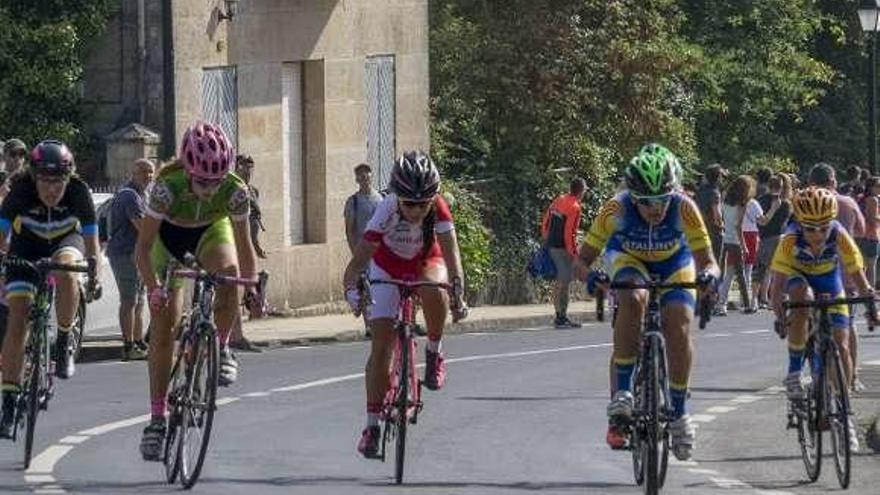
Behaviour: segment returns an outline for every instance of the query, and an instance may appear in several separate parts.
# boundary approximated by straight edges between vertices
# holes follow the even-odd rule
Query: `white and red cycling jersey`
[[[442,252],[436,238],[427,253],[423,255],[423,236],[422,225],[409,222],[400,214],[397,196],[389,193],[377,207],[373,216],[367,225],[363,238],[370,242],[378,242],[379,246],[372,259],[377,266],[395,278],[410,279],[419,276],[427,262],[436,258],[442,259]],[[434,234],[448,233],[454,229],[453,219],[448,205],[441,195],[437,195],[434,201],[435,219]]]

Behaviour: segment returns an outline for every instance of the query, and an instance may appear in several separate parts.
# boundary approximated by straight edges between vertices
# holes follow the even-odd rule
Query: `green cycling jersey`
[[[188,178],[182,166],[175,164],[160,172],[150,192],[147,213],[153,217],[183,227],[197,227],[210,225],[226,217],[234,221],[247,221],[249,212],[248,188],[244,181],[233,173],[229,173],[217,191],[211,198],[203,200],[191,191]]]

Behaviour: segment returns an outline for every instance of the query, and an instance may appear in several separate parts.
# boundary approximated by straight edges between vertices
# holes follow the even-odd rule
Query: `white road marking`
[[[687,472],[694,474],[698,474],[705,475],[714,476],[719,474],[718,471],[712,469],[700,468],[692,468],[687,470],[689,471]]]
[[[216,405],[218,406],[230,404],[236,402],[240,400],[240,397],[225,397],[216,400]]]
[[[736,397],[729,402],[737,404],[749,404],[757,401],[762,399],[762,397],[754,395],[743,395]]]
[[[763,334],[772,332],[768,329],[758,329],[760,330],[756,330],[742,331],[739,333],[743,334]]]
[[[72,435],[63,438],[57,442],[63,444],[78,444],[83,442],[89,438],[88,436],[78,435]]]
[[[765,394],[775,395],[780,393],[784,391],[785,389],[784,387],[779,385],[775,385],[767,388],[760,392],[760,393]]]
[[[772,490],[758,490],[758,495],[794,495],[793,492],[784,491]]]
[[[714,421],[716,418],[716,416],[707,414],[691,414],[691,420],[695,422],[702,423],[708,423]]]
[[[44,484],[55,483],[55,479],[52,475],[42,474],[24,474],[25,483],[32,484]]]
[[[528,356],[569,351],[611,347],[614,344],[608,343],[596,344],[547,349],[506,353],[472,356],[457,358],[447,359],[446,363],[464,362],[516,357]]]
[[[698,466],[698,462],[693,460],[681,461],[673,456],[669,457],[669,464],[675,466],[690,467],[694,467]]]
[[[720,478],[710,477],[710,481],[722,488],[751,488],[751,486],[739,480],[726,478]]]
[[[95,436],[105,434],[115,430],[131,426],[149,421],[151,415],[149,414],[139,416],[102,425],[89,429],[78,432],[78,435]]]
[[[364,377],[364,373],[356,373],[358,374],[353,374],[335,377],[282,387],[270,389],[271,393],[280,392],[285,392],[302,390],[352,380]]]
[[[269,392],[254,392],[250,393],[246,393],[241,396],[243,398],[250,398],[263,397],[271,395],[271,393]]]
[[[704,335],[704,338],[708,339],[715,338],[721,338],[730,337],[733,335],[729,333],[714,333],[712,334],[708,334]]]
[[[862,365],[873,366],[880,366],[880,360],[875,360],[871,361],[863,362]]]
[[[34,489],[34,494],[62,494],[67,492],[57,485],[48,485],[43,487]]]
[[[71,445],[52,445],[31,460],[30,466],[25,474],[51,474],[56,463],[65,455],[75,447]]]
[[[736,410],[736,407],[728,406],[715,406],[707,409],[707,412],[715,414],[723,414],[731,412]]]

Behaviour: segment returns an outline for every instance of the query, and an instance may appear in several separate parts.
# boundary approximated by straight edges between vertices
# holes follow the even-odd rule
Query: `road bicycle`
[[[839,346],[833,337],[833,327],[829,310],[833,306],[863,304],[867,306],[869,330],[873,331],[876,300],[874,296],[831,299],[829,295],[821,295],[817,300],[805,301],[783,301],[784,319],[777,323],[777,333],[784,338],[788,317],[788,310],[808,307],[811,311],[803,372],[805,387],[805,397],[788,400],[787,429],[796,429],[804,465],[809,479],[813,483],[821,476],[822,432],[829,431],[836,472],[840,486],[845,489],[849,486],[851,477],[851,432],[848,421],[853,420],[847,380]]]
[[[218,335],[214,319],[214,303],[216,287],[222,285],[256,286],[259,297],[265,307],[265,289],[268,279],[266,272],[261,272],[256,280],[238,277],[212,274],[201,267],[193,256],[187,255],[182,263],[172,262],[166,271],[165,286],[166,290],[174,278],[185,278],[193,280],[193,293],[191,305],[178,326],[173,363],[168,386],[168,398],[169,417],[164,444],[163,460],[168,483],[174,483],[179,475],[181,484],[186,489],[192,488],[198,480],[207,452],[215,414],[219,367],[219,348]]]

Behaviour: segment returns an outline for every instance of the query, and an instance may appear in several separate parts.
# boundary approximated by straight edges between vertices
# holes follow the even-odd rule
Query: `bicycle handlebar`
[[[388,285],[394,285],[398,287],[412,289],[422,287],[436,287],[451,290],[452,288],[451,284],[445,282],[423,281],[406,281],[394,279],[370,279],[369,284]]]
[[[23,258],[12,256],[7,256],[3,262],[4,267],[10,266],[27,268],[38,272],[43,273],[54,271],[61,271],[79,273],[90,273],[90,266],[87,264],[68,264],[58,263],[49,258],[43,258],[35,261],[31,261]]]
[[[696,289],[703,288],[703,284],[695,282],[674,282],[670,283],[647,281],[649,282],[641,281],[637,282],[627,281],[611,282],[609,286],[611,289],[632,290],[642,289],[649,290],[659,290]]]
[[[849,297],[829,299],[821,299],[801,301],[783,301],[783,311],[800,308],[808,308],[825,309],[833,306],[863,304],[868,307],[867,324],[869,332],[873,332],[877,323],[876,318],[876,305],[877,299],[875,295],[869,296]],[[784,338],[786,333],[785,328],[788,324],[787,317],[783,317],[782,322],[776,321],[776,331],[780,338]],[[778,328],[781,324],[782,328]]]

